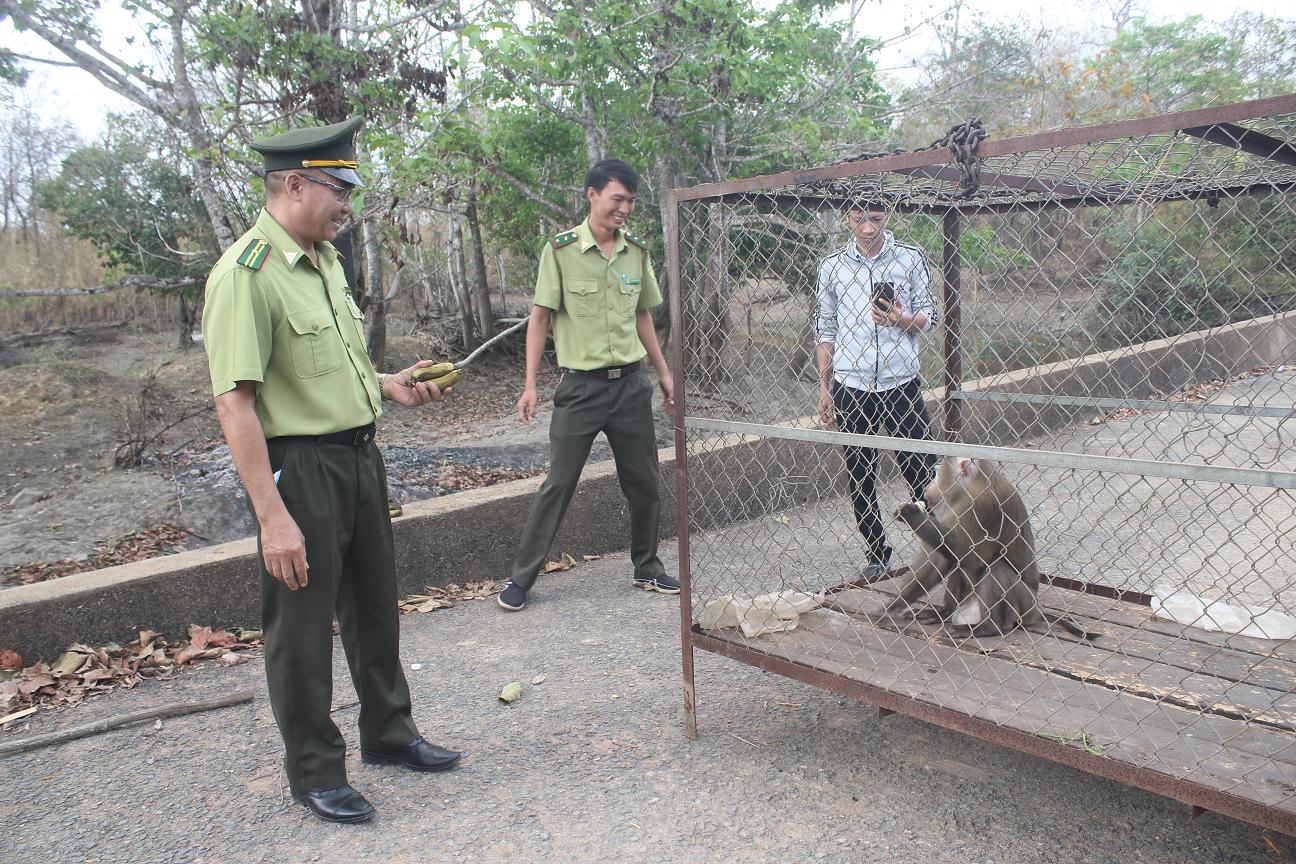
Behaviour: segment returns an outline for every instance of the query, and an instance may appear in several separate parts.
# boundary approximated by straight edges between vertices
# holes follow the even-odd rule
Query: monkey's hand
[[[926,520],[928,516],[925,506],[920,502],[909,501],[903,504],[895,511],[895,516],[902,521],[911,527],[916,528]]]

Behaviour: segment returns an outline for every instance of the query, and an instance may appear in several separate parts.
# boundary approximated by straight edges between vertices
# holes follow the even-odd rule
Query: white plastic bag
[[[711,600],[703,606],[698,618],[698,625],[705,630],[733,627],[739,627],[748,639],[765,634],[790,631],[797,626],[799,616],[821,605],[824,599],[823,592],[814,595],[789,589],[778,592],[759,595],[749,599],[727,595]]]
[[[1274,609],[1229,604],[1222,601],[1199,598],[1181,589],[1158,587],[1153,590],[1150,606],[1154,615],[1183,624],[1206,630],[1274,640],[1290,639],[1296,636],[1296,618]]]

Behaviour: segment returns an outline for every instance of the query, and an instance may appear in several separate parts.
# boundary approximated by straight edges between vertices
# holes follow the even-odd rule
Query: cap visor
[[[341,181],[348,183],[357,188],[363,188],[364,184],[361,179],[360,175],[353,169],[344,167],[319,167],[318,169]]]

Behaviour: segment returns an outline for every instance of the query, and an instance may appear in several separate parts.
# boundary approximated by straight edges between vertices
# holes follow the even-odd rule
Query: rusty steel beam
[[[958,210],[952,209],[945,212],[942,218],[942,232],[943,242],[942,265],[945,319],[942,351],[944,362],[944,385],[942,429],[945,442],[958,441],[961,430],[961,405],[955,394],[961,389],[962,370],[961,327],[961,216]]]
[[[694,660],[691,636],[691,581],[689,531],[687,441],[684,422],[686,401],[685,387],[683,291],[680,256],[680,209],[675,190],[668,190],[664,197],[665,220],[664,231],[666,246],[671,330],[674,397],[673,423],[676,456],[675,468],[677,515],[678,573],[680,588],[681,646],[685,731],[687,738],[694,739],[697,735],[695,695]]]
[[[1131,590],[1119,589],[1099,583],[1085,582],[1064,577],[1041,574],[1040,579],[1042,583],[1069,590],[1124,602],[1149,608],[1151,604],[1151,595]]]
[[[989,139],[981,143],[977,153],[983,159],[1026,152],[1097,143],[1116,139],[1177,132],[1188,128],[1214,125],[1274,115],[1296,113],[1296,93],[1208,108],[1033,134],[1002,139]],[[678,190],[680,202],[725,195],[896,171],[902,169],[949,163],[953,157],[947,148],[892,155],[807,169],[699,185]]]
[[[695,626],[693,640],[695,647],[859,701],[871,706],[907,716],[1031,755],[1047,759],[1107,779],[1296,838],[1296,814],[1146,768],[1089,753],[1079,748],[1021,731],[848,678],[708,636]]]
[[[941,214],[952,208],[966,214],[1016,212],[1035,212],[1056,209],[1076,209],[1088,207],[1115,207],[1141,200],[1154,203],[1195,200],[1221,200],[1289,192],[1296,188],[1296,182],[1281,183],[1259,183],[1246,186],[1234,186],[1178,192],[1150,199],[1124,193],[1109,196],[1091,195],[1082,197],[1031,201],[951,201],[929,205],[905,204],[887,205],[897,211],[906,213]],[[778,193],[741,192],[708,199],[708,203],[744,204],[759,207],[766,204],[785,209],[844,210],[852,203],[846,198]]]
[[[1233,123],[1223,123],[1215,125],[1186,128],[1182,130],[1185,134],[1202,139],[1218,145],[1229,147],[1263,158],[1272,160],[1288,166],[1296,166],[1296,148],[1282,140]]]
[[[1043,194],[1060,194],[1072,197],[1083,196],[1089,193],[1082,187],[1069,183],[988,171],[983,169],[980,174],[980,186],[998,186]],[[959,171],[954,167],[946,166],[923,166],[916,168],[898,169],[895,173],[940,180],[958,184],[961,179]]]

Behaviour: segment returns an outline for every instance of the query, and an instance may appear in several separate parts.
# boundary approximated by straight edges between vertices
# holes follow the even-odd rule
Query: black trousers
[[[894,389],[878,392],[860,391],[834,381],[832,393],[838,426],[841,431],[857,434],[889,434],[896,437],[929,439],[930,418],[922,397],[919,382],[915,379]],[[885,535],[876,493],[876,477],[879,454],[875,449],[862,447],[843,447],[844,457],[849,474],[852,503],[858,527],[865,540],[873,559],[886,561],[893,552]],[[934,477],[937,457],[931,454],[896,452],[897,460],[902,474],[916,500]]]
[[[399,630],[391,523],[388,511],[385,471],[379,449],[371,442],[360,446],[317,443],[298,439],[271,439],[268,446],[272,469],[280,472],[277,488],[305,539],[309,585],[294,592],[260,568],[267,681],[272,708],[286,748],[285,767],[292,789],[302,792],[329,790],[346,783],[345,743],[330,714],[333,682],[332,625],[335,614],[353,683],[360,701],[359,728],[362,749],[395,749],[407,745],[419,734],[412,719],[410,694],[398,654]]]
[[[658,555],[660,506],[658,462],[652,408],[653,386],[648,374],[638,372],[619,379],[601,380],[565,374],[555,392],[550,430],[551,460],[549,473],[536,495],[518,547],[510,577],[513,583],[528,590],[534,583],[568,507],[597,433],[605,432],[613,453],[618,479],[629,508],[631,557],[636,577],[652,579],[664,575],[665,569]]]

